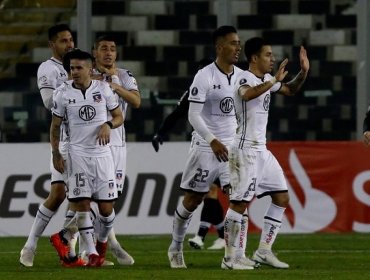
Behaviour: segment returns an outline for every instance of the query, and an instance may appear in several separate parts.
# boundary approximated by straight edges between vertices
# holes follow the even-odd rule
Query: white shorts
[[[91,198],[95,200],[111,201],[117,199],[117,190],[114,178],[113,159],[111,154],[104,157],[87,157],[69,154],[67,159],[68,173],[68,199],[70,200],[82,198]]]
[[[182,175],[181,183],[180,188],[186,190],[191,190],[197,192],[204,193],[208,192],[211,184],[219,177],[221,187],[229,184],[229,171],[228,162],[219,162],[214,154],[211,149],[207,150],[202,150],[195,147],[191,147],[189,151],[188,157],[184,171]]]
[[[122,193],[123,192],[124,184],[126,173],[126,161],[127,153],[126,146],[111,146],[110,148],[112,153],[114,165],[115,179],[118,193]]]
[[[261,151],[257,151],[249,149],[241,149],[233,146],[230,150],[229,158],[230,162],[230,175],[231,193],[229,199],[236,201],[251,201],[255,195],[259,198],[275,192],[282,192],[288,190],[285,177],[281,166],[271,152],[267,150]]]

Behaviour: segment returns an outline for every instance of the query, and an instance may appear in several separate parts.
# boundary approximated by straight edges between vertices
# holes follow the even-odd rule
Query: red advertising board
[[[268,144],[268,148],[275,156],[284,170],[288,184],[290,196],[290,205],[286,210],[283,228],[285,232],[348,232],[352,231],[363,232],[370,232],[370,149],[365,147],[361,142],[301,142],[272,142]],[[250,205],[250,221],[249,230],[253,232],[260,229],[265,209],[268,203],[263,206],[254,206],[259,203],[255,200]],[[227,206],[227,199],[223,196],[223,205]]]

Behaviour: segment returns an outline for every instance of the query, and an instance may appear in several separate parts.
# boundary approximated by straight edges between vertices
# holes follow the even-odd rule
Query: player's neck
[[[259,68],[253,67],[251,64],[248,70],[249,71],[255,75],[257,77],[258,77],[262,78],[264,75],[265,74],[258,69]]]
[[[83,91],[84,91],[88,88],[90,87],[92,81],[90,80],[92,79],[89,79],[81,83],[76,83],[74,80],[73,85],[74,87]]]
[[[215,62],[217,65],[224,73],[229,74],[233,72],[233,66],[235,65],[228,63],[227,63],[217,58]]]

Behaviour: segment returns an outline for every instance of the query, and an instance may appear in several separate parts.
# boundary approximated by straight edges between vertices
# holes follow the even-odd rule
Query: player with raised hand
[[[230,181],[231,187],[229,208],[225,217],[225,237],[226,241],[225,254],[221,264],[224,269],[235,269],[235,261],[240,255],[240,251],[245,252],[245,247],[241,248],[240,244],[246,244],[246,240],[241,240],[241,230],[248,231],[247,206],[255,195],[259,198],[269,195],[272,199],[264,217],[264,222],[259,245],[252,258],[256,262],[269,265],[276,268],[289,268],[288,264],[279,260],[272,252],[272,247],[281,226],[284,212],[289,203],[288,189],[283,171],[276,159],[266,147],[266,131],[271,94],[293,95],[300,90],[308,74],[309,68],[309,62],[305,48],[301,46],[299,55],[301,70],[290,82],[283,82],[288,72],[286,71],[287,59],[282,62],[274,76],[270,74],[273,68],[275,61],[271,45],[262,38],[254,37],[245,42],[244,51],[249,64],[249,69],[238,76],[234,95],[235,109],[238,122],[237,133],[230,150]]]

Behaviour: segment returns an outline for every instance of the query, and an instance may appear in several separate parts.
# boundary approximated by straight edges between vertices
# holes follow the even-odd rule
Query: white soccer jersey
[[[133,90],[138,91],[138,86],[136,80],[133,76],[129,70],[123,69],[118,69],[118,81],[115,80],[111,81],[118,84],[124,88],[129,91]],[[111,131],[110,145],[114,146],[125,146],[125,131],[124,124],[121,124],[123,125]],[[127,102],[117,94],[115,94],[116,97],[123,114],[124,119],[126,114],[127,108]],[[108,119],[111,119],[111,116],[109,114]]]
[[[268,115],[270,100],[270,93],[279,91],[281,87],[281,83],[279,82],[275,84],[267,91],[258,97],[248,101],[242,100],[238,93],[239,88],[244,85],[252,87],[256,86],[272,79],[273,77],[269,74],[265,74],[263,78],[259,78],[249,71],[243,71],[237,78],[237,82],[234,93],[235,108],[238,125],[234,143],[236,145],[240,148],[249,147],[259,150],[266,150],[266,130],[268,119]]]
[[[195,76],[192,84],[190,88],[189,101],[204,104],[201,115],[207,127],[214,136],[223,143],[227,144],[231,142],[235,134],[236,126],[236,122],[233,97],[237,75],[243,70],[235,66],[232,74],[228,75],[221,70],[214,62],[199,70]],[[209,145],[195,130],[193,133],[193,140],[201,146],[205,147],[209,147]]]
[[[59,117],[63,117],[66,113],[69,121],[70,141],[70,151],[77,155],[89,157],[94,157],[106,155],[111,153],[108,145],[104,146],[100,146],[96,138],[101,125],[107,121],[107,110],[111,111],[118,107],[119,105],[109,85],[105,82],[96,80],[92,80],[91,84],[84,94],[80,89],[73,88],[72,81],[67,81],[55,91],[53,98],[54,102],[54,106],[52,110],[53,114]]]
[[[39,90],[46,89],[44,88],[54,90],[60,86],[66,81],[68,80],[68,74],[63,67],[62,62],[53,57],[44,62],[40,64],[37,74],[37,81]],[[61,130],[61,137],[60,142],[68,142],[68,122],[65,118],[62,123]],[[61,147],[64,148],[66,147]]]

